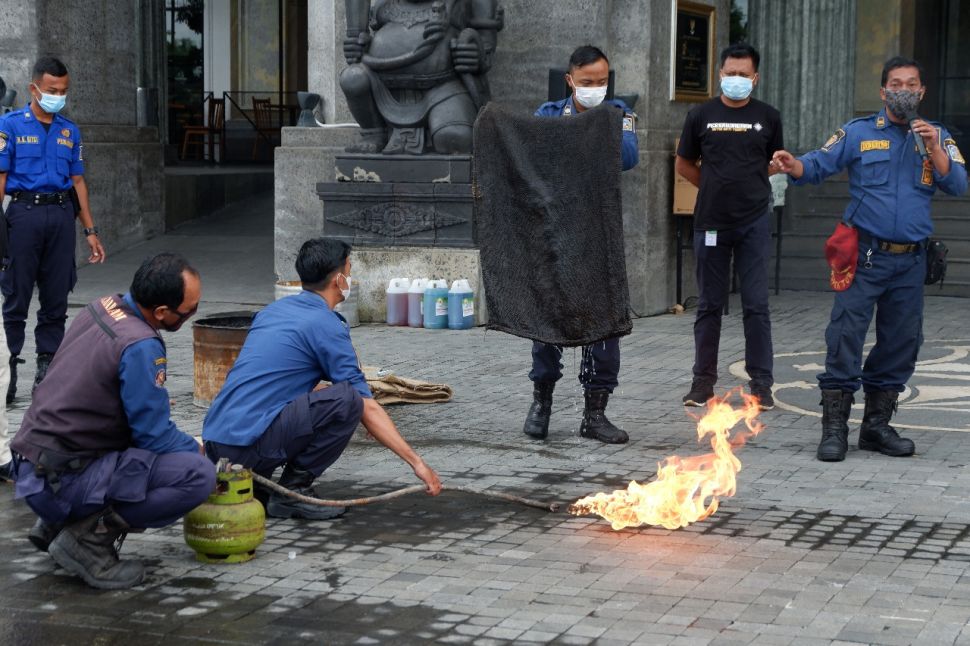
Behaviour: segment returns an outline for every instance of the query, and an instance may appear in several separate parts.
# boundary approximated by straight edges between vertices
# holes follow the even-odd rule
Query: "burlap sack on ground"
[[[518,115],[491,103],[480,112],[474,131],[473,188],[477,239],[480,245],[483,282],[489,316],[488,328],[550,344],[577,347],[632,332],[625,264],[620,188],[622,111],[608,105],[567,117],[547,118]]]
[[[391,374],[381,374],[380,368],[364,366],[363,372],[376,401],[382,405],[397,404],[410,404],[437,403],[450,401],[453,395],[452,388],[445,384],[437,384],[401,377]]]

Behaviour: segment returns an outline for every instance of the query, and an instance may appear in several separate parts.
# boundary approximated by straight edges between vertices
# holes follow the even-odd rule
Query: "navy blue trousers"
[[[918,352],[923,340],[922,328],[924,283],[926,268],[925,250],[922,244],[915,253],[893,254],[872,248],[867,235],[860,233],[860,250],[856,274],[849,289],[836,293],[830,319],[825,334],[827,349],[825,372],[818,375],[819,388],[855,392],[861,387],[867,392],[880,391],[902,391],[915,369]],[[875,309],[876,316],[876,340],[863,365],[862,358],[865,339]],[[869,259],[870,267],[866,267],[866,254],[871,248],[873,252]]]
[[[618,375],[620,367],[620,357],[619,338],[614,338],[582,347],[582,358],[578,377],[585,390],[604,390],[611,393],[618,385]],[[533,382],[557,382],[562,376],[562,356],[563,348],[559,346],[533,342],[532,354],[533,362],[529,377]]]
[[[60,474],[59,488],[55,492],[46,479],[36,474],[30,461],[20,461],[17,474],[16,496],[24,499],[35,513],[49,523],[60,524],[78,520],[111,506],[132,528],[164,527],[173,523],[207,499],[215,487],[215,470],[213,464],[201,454],[188,452],[157,454],[142,449],[132,448],[121,452],[110,453],[91,463],[81,472]]]
[[[214,462],[226,457],[235,464],[241,464],[268,479],[277,467],[288,464],[298,469],[311,472],[317,477],[336,461],[344,450],[361,420],[363,409],[363,397],[347,382],[341,382],[320,390],[302,395],[285,407],[261,436],[250,446],[233,446],[211,441],[205,443],[207,455]]]
[[[745,342],[745,367],[753,386],[770,387],[773,383],[773,351],[771,333],[767,263],[770,256],[771,226],[770,211],[753,223],[733,229],[717,231],[717,246],[706,246],[704,231],[694,231],[694,245],[698,291],[698,307],[694,325],[695,355],[693,370],[694,380],[711,385],[716,384],[718,373],[718,357],[723,309],[730,289],[732,256],[740,284]]]
[[[27,314],[35,283],[38,287],[40,304],[35,331],[36,350],[38,354],[56,352],[64,336],[67,313],[68,296],[76,283],[77,277],[75,263],[75,214],[73,205],[68,201],[60,205],[37,206],[20,202],[12,202],[6,213],[9,230],[8,268],[0,274],[0,287],[4,297],[3,316],[8,348],[12,355],[20,355],[24,345]]]

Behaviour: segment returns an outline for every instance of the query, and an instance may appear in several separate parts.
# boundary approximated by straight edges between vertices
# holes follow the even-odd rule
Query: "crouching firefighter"
[[[200,275],[179,255],[163,253],[145,261],[135,274],[129,293],[103,297],[87,305],[74,319],[11,444],[16,482],[16,498],[22,498],[39,517],[27,537],[39,550],[48,551],[56,563],[97,589],[126,589],[143,581],[144,569],[140,562],[118,560],[120,543],[128,532],[169,525],[205,500],[215,486],[215,469],[192,437],[180,431],[170,419],[170,400],[165,386],[166,354],[159,330],[176,331],[196,311],[201,293]]]

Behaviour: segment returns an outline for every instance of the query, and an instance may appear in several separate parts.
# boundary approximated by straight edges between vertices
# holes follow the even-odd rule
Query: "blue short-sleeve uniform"
[[[636,132],[636,115],[622,100],[605,100],[604,103],[620,108],[624,112],[623,123],[623,132],[621,154],[623,171],[633,169],[639,162],[638,143]],[[568,116],[577,112],[571,96],[559,101],[543,103],[535,112],[535,116]]]
[[[240,354],[207,414],[203,428],[203,440],[233,446],[250,446],[263,434],[281,411],[299,396],[308,394],[322,379],[337,384],[347,382],[363,399],[372,397],[350,338],[348,326],[340,315],[332,311],[322,297],[310,290],[270,304],[256,315]]]
[[[72,186],[71,176],[84,175],[84,169],[80,130],[73,122],[59,114],[55,114],[48,130],[40,123],[28,105],[21,109],[0,117],[0,172],[7,173],[6,194],[25,191],[42,193],[64,191]]]
[[[843,170],[848,172],[850,199],[842,219],[859,230],[859,253],[854,278],[847,290],[836,292],[831,317],[825,333],[827,348],[825,371],[818,375],[820,389],[854,392],[861,387],[866,391],[902,391],[913,373],[922,339],[923,290],[926,271],[925,242],[934,230],[930,214],[931,200],[936,190],[958,196],[967,190],[967,174],[964,159],[949,132],[942,125],[930,122],[938,131],[938,144],[949,157],[950,167],[945,176],[920,157],[913,134],[907,125],[895,125],[883,110],[876,114],[852,120],[837,130],[821,148],[799,157],[805,172],[793,184],[815,184]],[[862,353],[868,328],[878,303],[875,344],[863,364]]]
[[[72,200],[65,192],[73,187],[73,178],[85,174],[80,131],[74,123],[60,114],[54,114],[49,128],[40,123],[29,105],[0,117],[0,172],[6,175],[5,194],[15,196],[6,213],[9,235],[7,269],[0,274],[0,286],[4,295],[3,316],[8,348],[12,355],[20,355],[24,345],[28,312],[35,285],[38,289],[40,305],[35,332],[37,354],[54,354],[64,337],[68,295],[76,283],[75,253],[76,215]]]

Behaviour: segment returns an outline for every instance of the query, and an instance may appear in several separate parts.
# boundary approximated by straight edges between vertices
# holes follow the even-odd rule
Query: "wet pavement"
[[[824,464],[814,460],[820,415],[813,377],[824,358],[823,332],[832,298],[828,294],[789,292],[772,297],[778,407],[761,415],[766,431],[739,452],[738,492],[709,519],[682,530],[643,528],[614,531],[601,519],[550,513],[463,493],[419,494],[353,511],[328,523],[271,520],[256,559],[240,565],[202,565],[183,542],[180,525],[127,537],[122,556],[145,560],[149,577],[129,591],[96,592],[62,571],[24,539],[33,516],[5,484],[0,492],[3,587],[0,591],[0,644],[393,644],[448,643],[467,644],[970,644],[970,471],[970,332],[965,328],[970,301],[927,297],[924,352],[910,388],[900,399],[899,424],[918,446],[913,458],[894,459],[852,449],[844,463]],[[650,480],[664,456],[700,454],[695,422],[679,403],[690,382],[692,314],[639,319],[622,343],[621,385],[609,404],[610,418],[632,436],[626,446],[606,446],[577,436],[583,398],[575,377],[579,354],[567,350],[548,441],[531,441],[520,432],[529,401],[529,342],[484,330],[437,331],[367,325],[351,331],[362,361],[410,377],[451,384],[456,398],[448,404],[392,407],[388,410],[408,439],[447,483],[567,503],[591,493],[623,488],[630,479]],[[82,269],[75,303],[125,288],[140,259],[161,249],[181,250],[202,269],[204,292],[199,317],[257,306],[272,297],[272,201],[264,198],[114,256],[105,266]],[[358,435],[340,460],[316,482],[318,495],[342,498],[376,494],[417,483],[407,466],[374,442]],[[199,434],[205,411],[192,405],[192,336],[189,328],[167,336],[174,417],[183,429]],[[722,330],[720,390],[744,384],[740,305],[735,298]],[[7,415],[16,430],[28,401],[22,396]],[[32,379],[31,363],[21,377]]]

